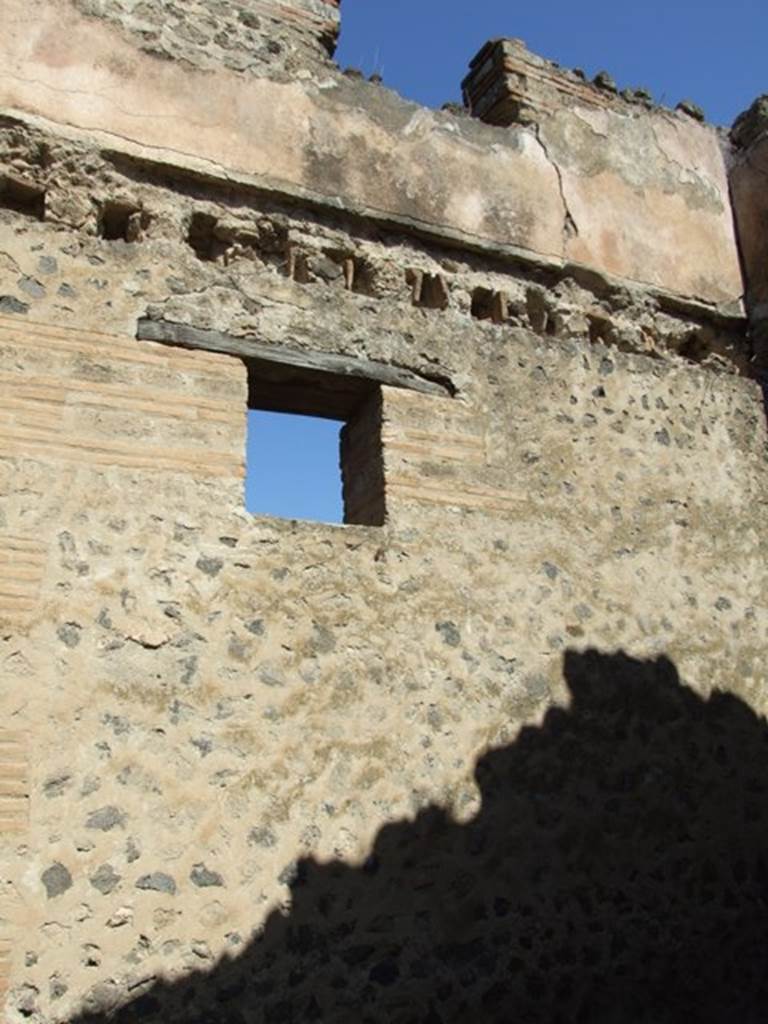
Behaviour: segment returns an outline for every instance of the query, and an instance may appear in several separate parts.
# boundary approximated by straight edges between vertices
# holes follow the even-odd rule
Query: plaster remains
[[[757,1022],[765,1019],[768,880],[765,645],[768,482],[765,427],[768,108],[764,97],[726,133],[705,123],[691,103],[673,111],[535,57],[516,39],[490,42],[471,63],[462,109],[426,110],[332,63],[340,12],[334,0],[196,0],[5,0],[0,52],[0,998],[9,1024],[332,1022]],[[345,526],[248,516],[242,495],[247,407],[341,418]]]

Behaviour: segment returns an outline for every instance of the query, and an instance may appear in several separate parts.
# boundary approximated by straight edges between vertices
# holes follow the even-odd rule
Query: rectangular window
[[[386,515],[383,443],[382,385],[440,397],[452,397],[456,390],[449,380],[426,376],[405,367],[358,357],[264,343],[260,340],[143,316],[138,320],[136,335],[139,340],[227,354],[242,359],[248,371],[249,429],[246,503],[249,510],[290,517],[375,526],[384,525]],[[282,414],[281,441],[268,432],[266,413]],[[305,504],[312,490],[325,495],[322,503]],[[314,468],[293,460],[300,455],[319,462]],[[311,424],[311,419],[332,421],[328,428]],[[320,454],[330,444],[338,457]]]
[[[364,525],[382,525],[385,518],[380,389],[376,383],[364,378],[300,366],[255,359],[247,360],[249,387],[248,437],[246,463],[246,507],[250,512],[291,518]]]

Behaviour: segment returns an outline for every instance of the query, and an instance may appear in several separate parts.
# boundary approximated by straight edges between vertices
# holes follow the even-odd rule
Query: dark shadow
[[[476,767],[483,808],[468,825],[456,824],[439,808],[426,809],[416,820],[383,827],[363,868],[302,861],[292,884],[293,907],[288,917],[273,913],[260,936],[236,959],[223,961],[211,973],[155,987],[113,1016],[82,1016],[77,1023],[285,1024],[316,1021],[362,1024],[483,1024],[490,1022],[565,1024],[755,1024],[768,1021],[768,835],[765,828],[768,751],[767,725],[736,697],[718,692],[705,701],[683,686],[670,660],[640,662],[626,656],[568,652],[563,670],[573,698],[568,710],[550,710],[541,728],[525,727],[512,745],[483,755]]]
[[[763,411],[768,421],[768,369],[762,367],[754,360],[750,371],[752,376],[757,382],[761,390],[763,405]]]

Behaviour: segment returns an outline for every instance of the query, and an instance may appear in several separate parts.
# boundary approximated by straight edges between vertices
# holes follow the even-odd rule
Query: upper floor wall
[[[497,127],[416,106],[373,84],[348,81],[323,61],[288,74],[265,63],[266,75],[241,74],[219,35],[184,44],[177,54],[146,44],[146,32],[168,41],[168,27],[139,29],[127,3],[105,2],[101,19],[83,13],[83,0],[6,0],[5,32],[0,42],[0,111],[23,120],[44,120],[81,137],[85,133],[103,147],[132,153],[149,160],[343,209],[447,241],[550,266],[583,265],[609,277],[740,314],[742,283],[729,199],[725,163],[716,131],[681,114],[616,104],[600,108],[577,102],[553,107],[534,123]],[[335,5],[307,1],[280,6],[281,26],[294,41],[306,37],[306,26],[334,24]],[[173,28],[176,35],[196,34],[197,17]],[[214,25],[213,14],[202,0],[197,7],[202,25]],[[270,25],[269,4],[248,3],[248,11],[264,8],[263,25]]]
[[[334,51],[339,31],[339,0],[226,0],[188,0],[181,6],[170,0],[72,0],[72,5],[81,15],[106,22],[119,29],[130,42],[144,53],[199,69],[228,69],[250,75],[294,75],[309,67],[325,62]]]

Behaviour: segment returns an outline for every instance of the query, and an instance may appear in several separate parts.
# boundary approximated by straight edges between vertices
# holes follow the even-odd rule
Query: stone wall
[[[92,21],[91,26],[102,20],[118,27],[142,53],[167,61],[177,61],[185,66],[210,71],[224,67],[243,74],[289,76],[316,71],[325,64],[335,48],[339,27],[338,0],[227,0],[200,0],[196,3],[150,2],[143,0],[73,0],[73,8]]]
[[[109,22],[78,16],[65,0],[33,0],[34,18],[28,15],[28,0],[8,0],[7,31],[0,40],[0,104],[19,115],[67,125],[71,135],[96,141],[102,147],[171,169],[186,168],[221,180],[279,192],[292,201],[356,211],[371,222],[440,238],[450,244],[558,267],[575,265],[740,316],[742,284],[724,159],[717,131],[684,115],[625,104],[626,110],[564,107],[539,126],[491,127],[472,119],[418,108],[378,85],[352,81],[325,68],[320,75],[292,79],[243,76],[226,70],[203,72],[135,50]],[[69,24],[66,40],[59,31],[63,18]]]
[[[14,69],[29,63],[45,79],[53,51],[41,43],[53,4],[43,3],[31,46],[4,64],[0,141],[0,977],[10,1022],[263,1021],[653,1020],[758,1021],[764,1005],[765,771],[766,424],[751,360],[722,156],[714,132],[673,114],[608,112],[602,128],[643,145],[664,137],[667,157],[631,191],[610,145],[583,154],[589,109],[555,111],[535,127],[495,128],[412,108],[371,85],[253,80],[244,96],[268,98],[301,140],[323,123],[369,151],[295,164],[288,131],[264,144],[275,165],[244,168],[232,149],[204,157],[206,131],[160,151],[153,117],[109,135],[98,70],[76,45],[61,74],[72,91],[57,107],[20,85]],[[246,410],[268,392],[295,406],[335,403],[348,423],[342,448],[350,518],[378,524],[333,526],[247,515],[242,497]],[[149,71],[164,103],[172,83],[201,74],[133,51],[134,24],[104,25],[91,8],[84,26]],[[579,230],[577,255],[562,248],[564,187]],[[672,156],[700,168],[692,190],[669,177]],[[485,214],[461,190],[471,167],[483,182]],[[244,77],[233,69],[207,73],[234,97]],[[444,166],[444,195],[428,206],[429,168]],[[614,207],[586,202],[609,179]],[[30,29],[14,29],[5,51],[28,44]],[[222,129],[230,138],[242,125],[235,106]],[[622,221],[614,245],[591,243]],[[391,164],[372,163],[397,138]],[[682,219],[658,232],[673,206]],[[413,185],[397,208],[398,181]]]

